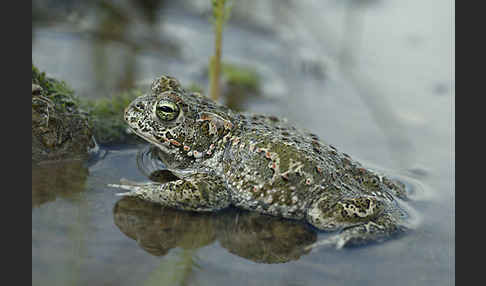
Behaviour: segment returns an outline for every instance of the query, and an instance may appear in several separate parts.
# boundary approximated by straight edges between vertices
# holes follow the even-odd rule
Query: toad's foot
[[[322,247],[334,247],[338,249],[345,247],[350,247],[385,241],[397,235],[399,235],[407,231],[407,227],[404,226],[395,221],[395,217],[388,214],[382,214],[382,215],[368,222],[349,226],[343,229],[338,234],[333,235],[326,239],[318,241],[311,245],[307,246],[306,250]]]
[[[135,182],[124,179],[121,180],[120,184],[109,184],[108,186],[127,190],[130,192],[120,193],[116,195],[135,197],[160,204],[166,206],[184,210],[199,211],[212,211],[221,209],[227,207],[230,203],[230,197],[223,181],[220,179],[207,174],[195,174],[181,179],[165,183],[147,182]]]

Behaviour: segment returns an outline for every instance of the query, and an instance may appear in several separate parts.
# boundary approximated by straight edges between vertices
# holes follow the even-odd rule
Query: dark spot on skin
[[[171,131],[168,131],[165,133],[165,137],[168,139],[174,139],[174,136],[169,132]]]
[[[342,217],[346,217],[347,216],[347,212],[343,209],[341,211],[341,215]]]

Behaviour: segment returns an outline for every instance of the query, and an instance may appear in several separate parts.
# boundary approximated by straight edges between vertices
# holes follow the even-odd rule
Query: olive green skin
[[[286,120],[271,116],[235,112],[197,93],[186,93],[175,78],[163,76],[152,82],[151,92],[134,100],[125,110],[125,119],[132,131],[160,149],[160,159],[179,180],[163,183],[142,183],[128,182],[110,185],[130,191],[120,195],[133,196],[179,209],[197,211],[215,211],[232,205],[244,209],[270,215],[293,219],[304,220],[320,230],[340,232],[328,239],[329,244],[339,247],[380,241],[407,230],[402,221],[408,214],[399,206],[397,198],[406,199],[405,186],[400,183],[366,168],[346,154],[319,139],[316,135],[288,124]]]

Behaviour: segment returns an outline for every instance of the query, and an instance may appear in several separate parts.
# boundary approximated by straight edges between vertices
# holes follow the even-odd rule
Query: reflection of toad
[[[114,217],[115,223],[124,234],[138,242],[143,249],[154,255],[166,255],[170,249],[178,247],[185,249],[193,249],[202,247],[218,240],[222,246],[232,253],[256,262],[265,263],[280,263],[299,259],[301,255],[308,253],[302,248],[316,242],[317,234],[310,227],[297,222],[231,208],[219,212],[209,213],[199,213],[176,210],[137,199],[127,197],[118,201],[114,208]]]
[[[315,242],[317,238],[316,232],[306,225],[298,222],[260,214],[253,212],[243,211],[232,209],[229,216],[219,216],[217,220],[218,226],[218,239],[222,246],[232,253],[256,262],[265,263],[281,263],[299,259],[303,254],[307,254],[310,250],[304,251],[304,248]]]
[[[88,175],[88,169],[83,161],[76,160],[66,161],[54,162],[47,164],[32,164],[32,207],[35,207],[47,202],[55,200],[58,196],[67,198],[72,196],[77,193],[82,192],[85,188],[85,182]]]

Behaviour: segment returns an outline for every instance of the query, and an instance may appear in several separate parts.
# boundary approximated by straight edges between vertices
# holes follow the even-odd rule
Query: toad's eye
[[[176,119],[179,114],[180,110],[178,105],[170,101],[162,100],[157,104],[156,109],[155,111],[158,118],[165,121],[170,121]]]

